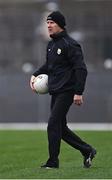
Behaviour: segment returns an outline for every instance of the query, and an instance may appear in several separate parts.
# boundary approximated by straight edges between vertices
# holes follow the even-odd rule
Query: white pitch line
[[[0,130],[47,130],[47,123],[0,123]],[[112,123],[68,123],[68,127],[72,130],[99,130],[97,131],[102,130],[110,130],[111,132],[112,128]]]

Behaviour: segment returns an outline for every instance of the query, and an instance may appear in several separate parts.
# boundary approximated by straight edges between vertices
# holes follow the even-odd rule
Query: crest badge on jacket
[[[60,55],[61,53],[61,49],[59,47],[57,50],[57,54]]]

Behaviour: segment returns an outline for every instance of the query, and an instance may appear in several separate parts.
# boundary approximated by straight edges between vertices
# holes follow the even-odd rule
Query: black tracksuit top
[[[38,76],[40,74],[47,74],[48,76],[48,83],[49,93],[52,94],[57,93],[61,93],[69,90],[74,91],[74,94],[81,95],[82,95],[84,90],[86,79],[87,74],[87,70],[86,66],[84,62],[83,55],[81,48],[81,46],[73,39],[67,34],[66,30],[62,31],[62,32],[52,36],[52,40],[48,43],[47,50],[46,61],[44,65],[40,67],[37,71],[33,73],[34,76]]]

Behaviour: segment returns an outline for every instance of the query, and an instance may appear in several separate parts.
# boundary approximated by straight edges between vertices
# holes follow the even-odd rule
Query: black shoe
[[[52,161],[48,160],[46,164],[42,165],[41,168],[48,169],[52,169],[59,168],[59,161]]]
[[[88,155],[85,155],[84,158],[84,163],[83,161],[84,165],[85,168],[90,168],[92,164],[92,161],[96,154],[97,153],[95,149],[93,147],[91,151]]]
[[[41,168],[48,169],[56,169],[60,167],[58,166],[53,166],[45,164],[46,165],[42,165]]]

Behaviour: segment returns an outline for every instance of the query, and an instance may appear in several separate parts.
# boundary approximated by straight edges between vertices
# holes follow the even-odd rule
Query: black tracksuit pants
[[[47,131],[48,132],[49,158],[52,161],[56,161],[58,160],[58,156],[60,152],[60,147],[61,139],[62,139],[70,145],[76,149],[77,149],[84,155],[88,154],[91,150],[92,147],[88,144],[81,140],[81,138],[80,138],[67,127],[67,123],[66,118],[67,113],[73,101],[74,92],[70,91],[62,93],[52,95],[51,104],[51,115],[49,119]]]

